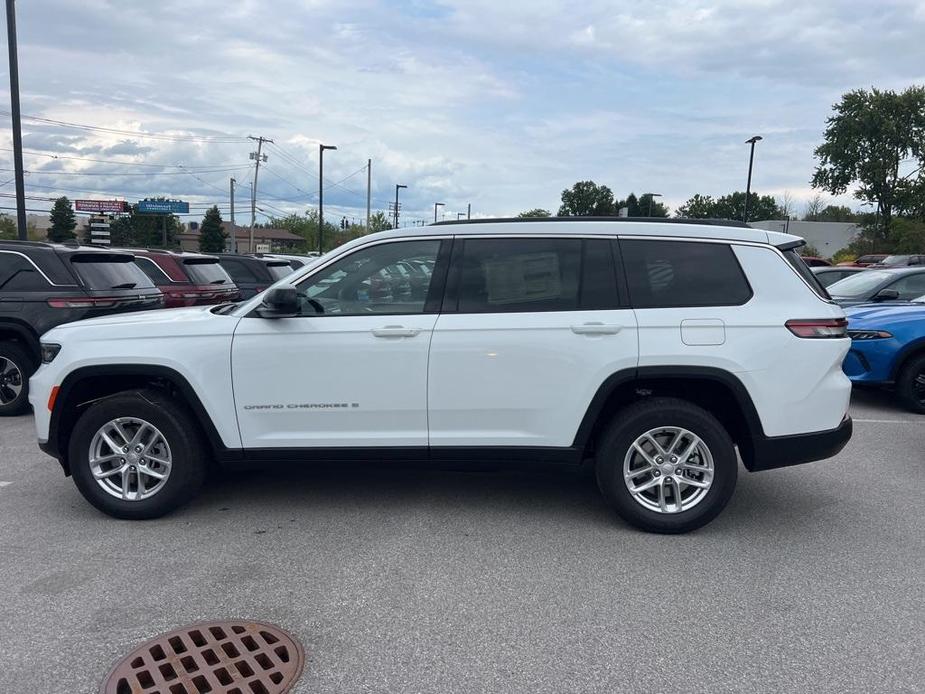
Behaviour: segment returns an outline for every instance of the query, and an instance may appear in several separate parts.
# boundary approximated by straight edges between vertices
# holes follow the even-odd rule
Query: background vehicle
[[[849,261],[838,263],[838,267],[866,267],[877,263],[888,256],[885,254],[868,254],[859,257],[854,261]]]
[[[812,267],[828,267],[832,265],[832,263],[822,258],[814,256],[801,256],[802,259],[807,266]]]
[[[833,300],[841,306],[849,306],[867,303],[877,303],[887,301],[909,301],[925,294],[925,268],[910,268],[878,269],[873,267],[829,285],[827,289]]]
[[[217,254],[220,263],[240,291],[242,301],[248,299],[263,291],[276,281],[292,273],[293,269],[290,262],[282,258],[264,257],[258,257],[250,255],[228,254]]]
[[[813,272],[823,287],[827,287],[836,282],[864,270],[864,268],[857,267],[820,266],[811,268]]]
[[[875,385],[893,389],[903,404],[911,411],[925,415],[925,296],[905,304],[884,304],[855,306],[845,310],[849,320],[848,334],[852,339],[852,347],[845,359],[844,370],[854,384]]]
[[[925,255],[890,255],[885,257],[873,266],[878,268],[919,266],[925,265]]]
[[[20,414],[28,409],[28,379],[41,362],[40,335],[59,325],[87,318],[122,312],[164,307],[164,297],[144,273],[133,264],[133,255],[89,247],[57,245],[20,241],[0,241],[0,416]]]
[[[240,292],[227,273],[221,266],[217,257],[195,253],[144,249],[129,249],[134,255],[136,264],[164,294],[166,308],[201,305],[217,304],[240,300]]]
[[[253,253],[253,257],[269,259],[282,259],[288,261],[293,271],[297,270],[314,262],[319,257],[318,254],[312,255],[281,254],[277,253]]]
[[[33,378],[36,428],[44,449],[59,459],[90,503],[113,515],[135,519],[160,515],[193,497],[211,456],[223,462],[317,459],[538,460],[575,465],[593,459],[600,490],[616,512],[630,523],[655,532],[685,532],[711,521],[728,502],[737,480],[738,454],[751,472],[834,456],[851,436],[850,383],[843,372],[846,321],[795,251],[803,241],[778,232],[760,232],[744,225],[596,219],[454,223],[382,232],[351,241],[252,300],[238,305],[159,312],[137,321],[108,319],[57,328],[43,337],[61,350]],[[405,266],[419,267],[429,281],[417,292]]]

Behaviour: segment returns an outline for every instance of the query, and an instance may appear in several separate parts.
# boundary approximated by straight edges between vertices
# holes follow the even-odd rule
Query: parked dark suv
[[[135,256],[135,262],[165,295],[165,304],[167,308],[228,303],[240,300],[240,291],[220,264],[216,256],[195,253],[150,249],[129,249]]]
[[[0,416],[20,414],[28,408],[28,380],[42,360],[39,338],[45,332],[61,324],[101,315],[164,307],[164,296],[135,264],[133,255],[96,248],[20,241],[0,241]]]
[[[264,256],[258,257],[249,255],[229,254],[217,254],[220,264],[230,276],[240,291],[242,300],[248,299],[263,291],[278,280],[294,272],[289,260]]]

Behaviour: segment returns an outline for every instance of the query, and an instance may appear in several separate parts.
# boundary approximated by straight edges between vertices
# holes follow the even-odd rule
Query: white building
[[[796,235],[805,239],[808,244],[816,248],[822,257],[829,258],[838,251],[848,246],[856,237],[860,230],[857,224],[849,222],[821,222],[786,220],[765,220],[748,223],[751,227],[772,231],[780,231]]]

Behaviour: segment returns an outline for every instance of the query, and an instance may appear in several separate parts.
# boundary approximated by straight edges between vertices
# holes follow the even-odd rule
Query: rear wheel
[[[652,398],[627,407],[616,415],[599,448],[595,467],[599,487],[612,508],[626,521],[644,530],[662,533],[683,533],[705,525],[720,513],[731,497],[737,479],[737,460],[733,442],[724,428],[709,412],[688,402],[673,398]]]
[[[76,485],[84,497],[98,509],[114,517],[129,519],[148,519],[162,516],[189,501],[198,491],[203,483],[208,463],[206,450],[192,414],[181,404],[155,389],[119,394],[93,404],[78,420],[70,438],[69,454],[70,468]]]
[[[910,411],[921,414],[925,414],[925,354],[914,358],[904,366],[897,381],[897,392],[901,401]]]
[[[11,416],[25,413],[29,409],[28,396],[28,382],[35,369],[34,362],[22,347],[17,342],[5,341],[0,343],[0,416]]]

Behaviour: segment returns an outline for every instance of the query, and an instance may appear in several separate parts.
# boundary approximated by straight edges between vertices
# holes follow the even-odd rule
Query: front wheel
[[[731,498],[737,478],[737,459],[734,445],[727,431],[711,413],[689,402],[673,398],[653,398],[636,403],[617,413],[603,438],[597,454],[595,467],[599,487],[608,502],[622,519],[646,531],[662,533],[682,533],[704,526],[719,514]]]
[[[95,403],[78,420],[70,437],[69,458],[71,473],[80,492],[96,508],[114,517],[126,519],[147,519],[160,517],[189,501],[202,486],[207,468],[207,454],[193,416],[183,404],[155,389],[121,393]]]
[[[901,401],[910,411],[920,414],[925,414],[925,354],[911,360],[902,370],[897,381],[897,392]]]

